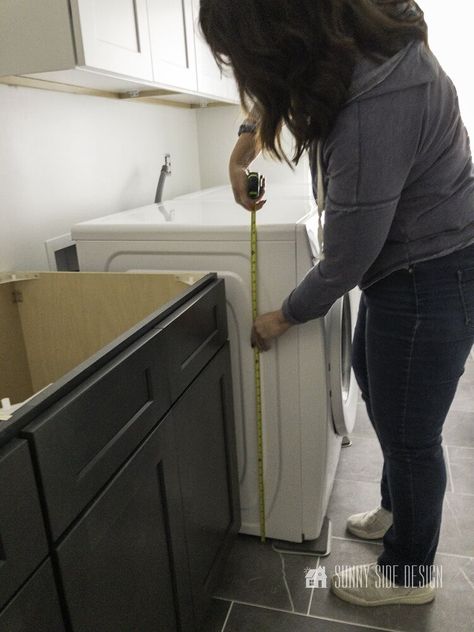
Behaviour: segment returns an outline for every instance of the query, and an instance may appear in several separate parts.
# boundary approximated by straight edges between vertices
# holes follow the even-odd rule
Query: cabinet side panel
[[[44,71],[59,70],[73,67],[75,63],[75,57],[68,3],[68,0],[43,0],[39,2],[35,0],[2,0],[0,11],[0,76],[25,74]]]
[[[18,304],[13,302],[12,292],[14,288],[11,284],[0,285],[0,398],[9,397],[13,404],[22,401],[32,394],[32,384],[28,365],[24,338],[23,337],[18,309]]]

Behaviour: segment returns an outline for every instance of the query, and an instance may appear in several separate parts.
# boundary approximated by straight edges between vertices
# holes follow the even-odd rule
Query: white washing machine
[[[351,433],[355,419],[358,391],[350,363],[352,337],[360,294],[356,290],[337,302],[326,317],[292,328],[261,356],[266,533],[268,537],[298,543],[319,538],[340,453],[342,436]],[[206,191],[77,224],[72,229],[72,238],[76,241],[81,271],[128,271],[133,270],[191,272],[214,271],[225,278],[232,363],[242,518],[241,532],[256,535],[260,534],[257,465],[257,451],[253,351],[250,345],[251,315],[250,271],[250,214],[234,202],[230,187],[218,187]],[[309,190],[273,185],[268,190],[267,203],[257,214],[259,313],[279,309],[283,300],[305,275],[318,257],[315,239],[317,224],[316,206]]]

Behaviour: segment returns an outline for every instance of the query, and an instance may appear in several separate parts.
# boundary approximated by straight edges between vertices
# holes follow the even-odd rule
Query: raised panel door
[[[95,69],[104,70],[135,78],[152,80],[152,73],[146,0],[72,0],[71,4],[77,49],[78,64]]]
[[[150,37],[153,65],[153,74],[155,82],[173,87],[193,90],[197,89],[193,25],[191,0],[148,0],[148,10],[150,29]]]

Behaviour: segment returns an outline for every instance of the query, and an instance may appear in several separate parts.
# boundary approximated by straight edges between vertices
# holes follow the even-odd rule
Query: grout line
[[[311,591],[310,599],[309,601],[308,608],[306,614],[306,616],[310,616],[310,612],[312,604],[313,597],[315,589],[315,587],[313,587]]]
[[[308,607],[306,615],[309,616],[311,608],[315,587],[313,586],[312,590],[311,591]],[[320,557],[318,557],[317,560],[316,565],[316,569],[319,567],[320,563]]]
[[[472,446],[462,446],[445,443],[442,444],[444,445],[449,448],[449,447],[453,448],[470,450],[474,450],[474,447]],[[463,457],[457,457],[459,458],[463,458]]]
[[[444,552],[438,549],[437,554],[444,555],[450,557],[456,558],[473,561],[474,557],[460,554],[456,554],[447,552]]]
[[[446,449],[442,451],[444,452],[448,470],[451,489],[451,493],[455,493],[453,476],[452,473],[450,461],[449,452],[448,448],[445,445]]]
[[[374,545],[383,546],[381,538],[380,540],[370,540],[351,538],[340,536],[332,536],[333,539],[346,541],[350,542],[354,542],[360,544],[370,544]]]
[[[474,584],[467,575],[464,570],[464,569],[461,568],[460,571],[463,575],[466,580],[473,590],[474,592]]]
[[[310,618],[344,624],[346,625],[353,626],[356,628],[366,628],[372,631],[389,632],[402,632],[404,630],[381,627],[375,627],[373,624],[355,623],[351,621],[347,621],[340,619],[331,618],[313,615],[309,615],[309,619]]]
[[[224,632],[232,609],[234,602],[235,601],[231,601],[226,617],[224,621],[223,626],[221,629],[221,632]]]
[[[236,603],[237,604],[277,612],[308,618],[325,621],[340,623],[358,628],[366,628],[378,632],[403,632],[402,630],[382,627],[376,627],[372,624],[356,623],[355,622],[309,614],[308,616],[301,612],[293,612],[286,609],[269,606],[238,600],[233,600],[232,604]]]
[[[383,542],[376,540],[369,540],[350,538],[339,536],[332,536],[332,538],[338,540],[365,544],[369,544],[383,546]],[[437,550],[437,554],[443,555],[451,557],[470,560],[474,560],[474,556],[465,555],[446,552],[441,550]]]
[[[369,479],[371,480],[365,479],[358,479],[352,478],[350,479],[338,477],[336,475],[335,480],[336,480],[348,482],[352,482],[373,483],[380,483],[380,478],[378,479]],[[382,468],[383,464],[381,461],[380,465],[380,469]]]
[[[449,498],[448,494],[445,494],[445,501],[448,509],[452,515],[452,522],[454,522],[454,524],[458,533],[459,537],[462,538],[462,534],[455,512],[453,511],[449,502]]]
[[[293,601],[290,590],[288,584],[286,575],[285,562],[283,556],[281,552],[278,552],[279,555],[281,560],[282,572],[283,581],[286,588],[290,603],[292,611],[293,612],[295,612],[295,609]]]

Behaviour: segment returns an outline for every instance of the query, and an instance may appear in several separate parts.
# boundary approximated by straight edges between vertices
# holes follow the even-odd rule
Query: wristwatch
[[[257,127],[256,123],[246,122],[245,122],[240,125],[238,132],[238,134],[239,138],[242,133],[255,133]]]

